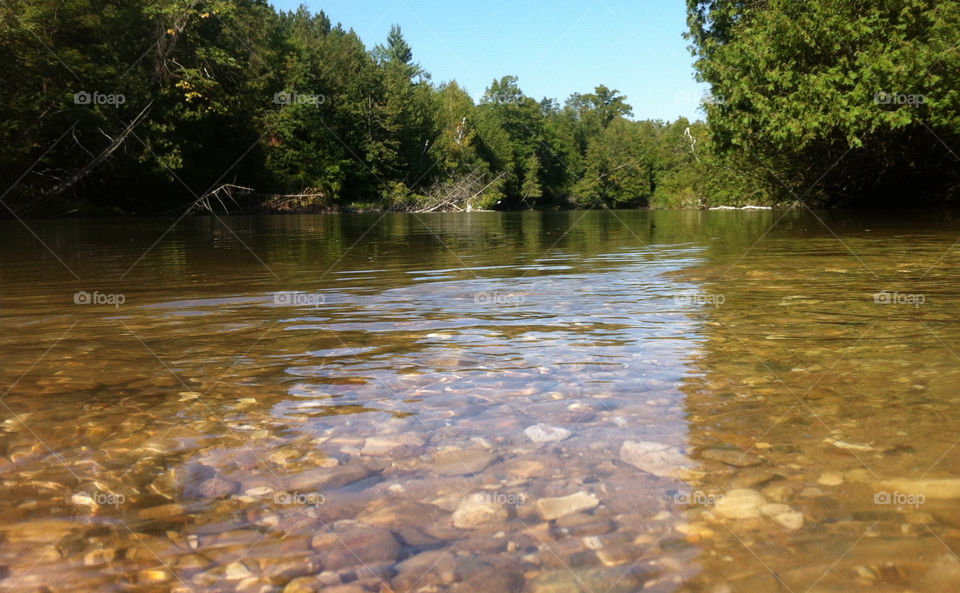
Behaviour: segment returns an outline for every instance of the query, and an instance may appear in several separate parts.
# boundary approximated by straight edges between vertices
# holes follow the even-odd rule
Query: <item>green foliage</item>
[[[524,163],[523,183],[521,189],[521,197],[524,204],[529,200],[532,208],[533,203],[543,195],[540,179],[541,166],[540,161],[536,153],[532,153]]]
[[[653,138],[643,136],[643,129],[635,123],[622,119],[615,119],[598,136],[590,140],[586,155],[586,175],[574,186],[578,205],[587,206],[598,203],[609,206],[647,205],[652,193],[652,173],[654,165],[654,156],[651,152]]]
[[[454,81],[437,85],[420,65],[399,26],[392,27],[386,41],[368,50],[356,34],[305,8],[278,12],[263,0],[10,0],[0,14],[0,75],[15,84],[0,85],[0,176],[18,182],[4,201],[18,213],[58,213],[76,210],[112,209],[129,212],[176,212],[224,182],[251,187],[285,209],[343,208],[354,204],[399,209],[444,207],[513,209],[703,204],[725,195],[714,179],[734,179],[711,153],[708,133],[700,124],[634,121],[632,108],[617,90],[600,85],[588,93],[571,95],[564,103],[526,96],[514,75],[494,80],[478,104]],[[121,102],[76,101],[80,92],[124,98]],[[698,138],[696,155],[683,135],[688,126]]]
[[[854,2],[847,0],[741,2],[737,0],[688,0],[688,14],[699,74],[724,101],[707,105],[708,120],[720,153],[746,159],[762,170],[764,186],[784,199],[804,198],[825,204],[903,202],[907,195],[943,198],[960,184],[960,169],[954,147],[960,146],[960,57],[955,44],[960,35],[960,3],[917,0]]]

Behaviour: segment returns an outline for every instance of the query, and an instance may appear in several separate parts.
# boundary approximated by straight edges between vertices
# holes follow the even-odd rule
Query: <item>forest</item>
[[[189,211],[353,211],[373,209],[424,212],[437,210],[678,207],[806,202],[814,206],[885,205],[950,200],[960,186],[960,75],[958,3],[911,0],[897,2],[688,0],[689,39],[698,75],[713,91],[703,103],[706,121],[652,121],[634,113],[627,97],[603,85],[559,99],[529,97],[515,75],[493,80],[477,103],[456,81],[433,81],[396,25],[384,41],[368,49],[353,30],[309,10],[278,11],[262,0],[11,0],[0,14],[0,170],[3,216],[128,213],[167,214]]]

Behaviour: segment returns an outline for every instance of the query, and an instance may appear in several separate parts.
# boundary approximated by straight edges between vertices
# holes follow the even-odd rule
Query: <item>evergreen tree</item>
[[[947,146],[960,146],[960,56],[955,47],[960,34],[960,3],[923,0],[860,2],[829,0],[808,3],[785,0],[745,3],[738,0],[688,0],[689,21],[700,78],[712,84],[714,96],[723,98],[705,105],[712,134],[718,150],[763,172],[763,182],[784,199],[806,199],[822,204],[903,203],[905,196],[943,198],[960,185],[960,168]]]

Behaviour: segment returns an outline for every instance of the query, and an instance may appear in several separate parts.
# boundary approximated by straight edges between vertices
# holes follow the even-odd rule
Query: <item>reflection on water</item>
[[[0,587],[15,591],[506,591],[607,593],[613,591],[960,591],[957,432],[958,291],[955,219],[761,212],[636,212],[200,218],[166,221],[121,219],[30,223],[49,251],[22,227],[4,222],[0,269],[4,395],[0,407]]]

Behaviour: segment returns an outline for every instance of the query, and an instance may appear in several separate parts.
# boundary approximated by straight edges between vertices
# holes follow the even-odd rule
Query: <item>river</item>
[[[799,211],[639,211],[140,218],[4,221],[0,225],[0,418],[0,589],[14,591],[334,592],[727,593],[960,591],[960,330],[960,218],[948,213]]]

